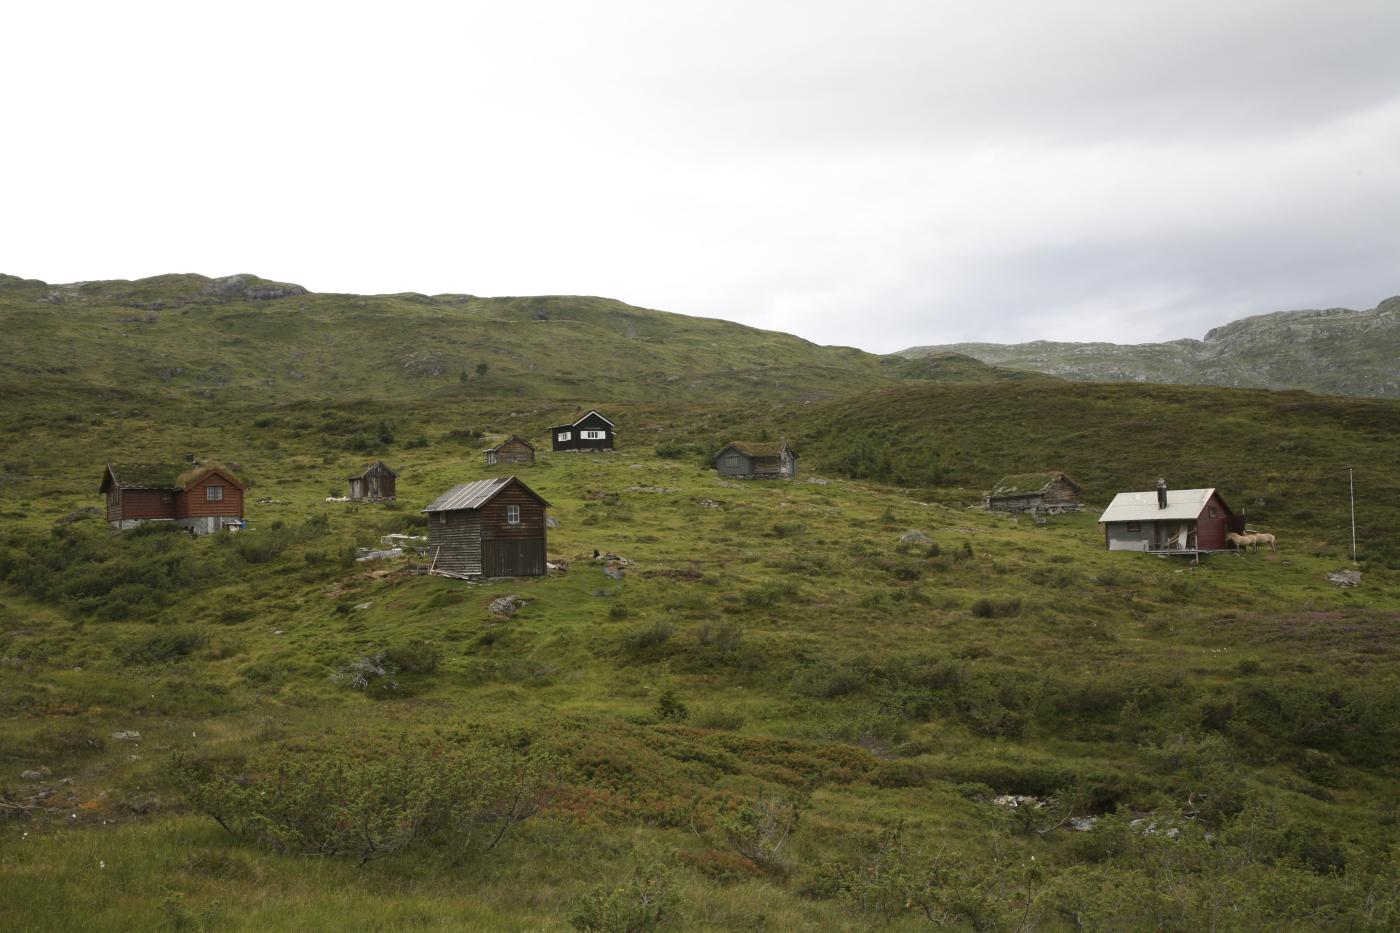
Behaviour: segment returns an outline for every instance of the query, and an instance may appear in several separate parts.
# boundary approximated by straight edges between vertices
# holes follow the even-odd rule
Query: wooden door
[[[484,542],[483,571],[486,576],[525,576],[544,575],[546,571],[544,541],[537,539],[497,539]]]

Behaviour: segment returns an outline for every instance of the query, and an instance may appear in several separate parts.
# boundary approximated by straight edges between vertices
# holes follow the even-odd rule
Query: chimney
[[[1158,505],[1159,509],[1165,509],[1167,506],[1167,485],[1164,478],[1158,478],[1156,486]]]
[[[194,453],[185,453],[185,461],[190,464],[196,464],[196,459]]]

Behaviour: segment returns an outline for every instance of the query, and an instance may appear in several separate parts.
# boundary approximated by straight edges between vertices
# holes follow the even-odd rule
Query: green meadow
[[[261,302],[199,298],[195,276],[90,286],[44,301],[52,288],[10,281],[0,292],[4,355],[0,437],[0,925],[21,929],[777,930],[1390,929],[1400,924],[1400,553],[1393,443],[1400,403],[1228,389],[1082,384],[1010,376],[961,358],[906,364],[757,331],[589,300],[296,296]],[[422,506],[452,484],[512,471],[485,467],[480,450],[511,432],[547,447],[546,428],[596,406],[619,425],[617,452],[552,455],[512,470],[550,502],[549,576],[474,584],[413,573],[423,559],[355,560],[388,533],[423,534]],[[96,509],[103,462],[172,458],[187,452],[234,462],[248,480],[248,532],[198,540],[154,527],[112,536]],[[1279,551],[1185,561],[1106,551],[1095,518],[1116,490],[1147,487],[1162,472],[1177,486],[1212,485],[1280,539]],[[1037,522],[972,507],[1000,474],[1063,467],[1085,486],[1088,509]],[[723,482],[705,460],[728,438],[791,440],[803,459],[795,482]],[[400,471],[396,503],[341,503],[346,476],[378,457]],[[1357,468],[1362,586],[1337,589],[1323,575],[1351,567],[1344,473]],[[567,318],[591,338],[561,366],[574,343],[547,330]],[[487,608],[509,594],[524,601],[510,617]],[[435,373],[401,364],[428,353]]]

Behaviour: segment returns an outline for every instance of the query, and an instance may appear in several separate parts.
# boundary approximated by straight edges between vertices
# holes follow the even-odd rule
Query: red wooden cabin
[[[171,521],[199,535],[242,527],[246,486],[229,467],[214,463],[169,465],[155,464],[114,464],[108,463],[99,491],[107,496],[107,520],[114,529],[123,530],[148,521]]]
[[[1214,488],[1168,490],[1164,480],[1159,480],[1156,490],[1118,493],[1099,519],[1104,531],[1108,550],[1132,550],[1159,553],[1195,555],[1228,549],[1226,533],[1244,531],[1244,516],[1235,514]]]

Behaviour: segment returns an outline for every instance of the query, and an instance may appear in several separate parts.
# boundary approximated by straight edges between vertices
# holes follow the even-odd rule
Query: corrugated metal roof
[[[434,512],[481,508],[509,484],[518,483],[523,490],[538,500],[547,508],[550,504],[513,475],[454,486],[429,504],[422,512]]]
[[[421,511],[432,512],[479,508],[496,495],[514,477],[499,477],[455,486],[440,496]]]
[[[1196,519],[1215,492],[1214,488],[1201,489],[1167,490],[1167,508],[1159,508],[1156,490],[1137,492],[1125,492],[1117,494],[1100,518],[1102,522]]]

